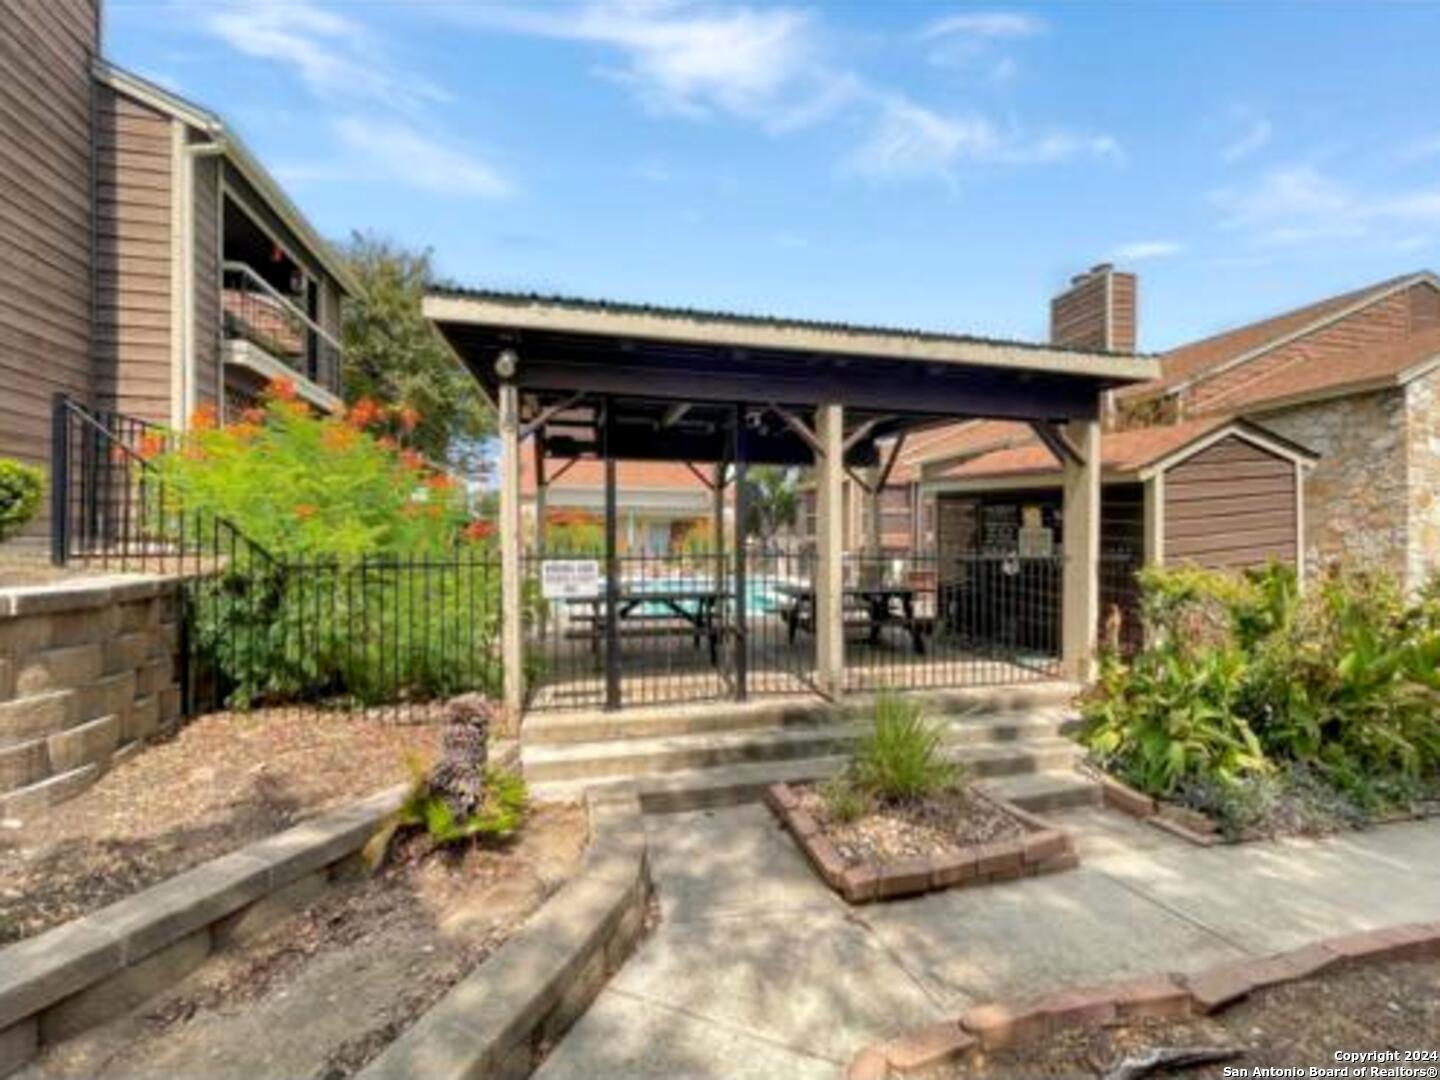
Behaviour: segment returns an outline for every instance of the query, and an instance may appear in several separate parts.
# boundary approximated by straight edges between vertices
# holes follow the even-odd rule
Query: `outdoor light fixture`
[[[495,363],[496,374],[502,379],[510,379],[515,375],[518,365],[518,357],[515,351],[511,349],[504,349],[499,354]]]

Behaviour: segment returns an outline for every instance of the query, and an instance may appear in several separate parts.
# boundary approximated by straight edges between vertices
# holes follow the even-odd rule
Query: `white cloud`
[[[1162,240],[1147,240],[1122,244],[1111,252],[1113,260],[1125,262],[1134,262],[1169,257],[1180,254],[1185,250],[1184,245],[1174,241]]]
[[[936,19],[928,24],[921,32],[922,37],[931,39],[955,35],[962,35],[993,39],[1011,39],[1032,37],[1045,32],[1048,27],[1044,20],[1026,13],[995,11],[985,12],[971,11]]]
[[[1362,192],[1305,163],[1266,171],[1249,185],[1226,187],[1210,193],[1210,202],[1220,210],[1222,228],[1246,232],[1262,244],[1286,245],[1361,236],[1385,228],[1440,225],[1440,188]]]
[[[1038,17],[1024,13],[999,11],[970,11],[933,20],[920,30],[920,39],[932,43],[927,59],[936,66],[980,70],[990,82],[1003,84],[1014,80],[1019,66],[1014,57],[1007,55],[995,56],[1002,43],[1039,36],[1048,30],[1048,24]]]
[[[384,179],[443,195],[491,198],[507,195],[512,187],[494,167],[467,151],[439,141],[402,122],[377,120],[373,117],[348,116],[335,121],[334,130],[341,143],[355,154],[355,171],[350,174],[362,178]]]
[[[246,5],[226,4],[204,15],[201,26],[241,53],[291,69],[319,96],[349,100],[364,98],[399,109],[412,109],[424,101],[448,100],[448,96],[423,77],[396,68],[387,57],[384,49],[363,24],[327,8],[302,0],[261,0]]]
[[[1233,118],[1244,127],[1239,134],[1223,147],[1220,155],[1223,162],[1234,163],[1264,148],[1270,141],[1273,134],[1273,126],[1268,119],[1256,114],[1251,109],[1241,107],[1233,111]]]
[[[647,109],[660,114],[702,115],[719,112],[756,120],[777,131],[803,126],[826,116],[855,90],[851,77],[828,69],[819,56],[813,17],[807,12],[787,7],[723,8],[619,0],[562,8],[459,7],[449,15],[516,33],[593,43],[616,50],[622,66],[600,70],[630,87]]]
[[[1081,156],[1113,158],[1122,156],[1119,144],[1113,136],[1054,131],[1031,137],[1017,130],[1000,129],[981,115],[947,116],[927,108],[903,96],[891,94],[882,103],[879,116],[869,138],[853,153],[848,164],[857,173],[878,178],[898,178],[931,175],[953,179],[952,168],[963,161],[987,164],[1053,164]]]
[[[1437,156],[1440,156],[1440,134],[1434,134],[1414,140],[1402,149],[1399,155],[1402,160],[1409,161],[1415,161]]]

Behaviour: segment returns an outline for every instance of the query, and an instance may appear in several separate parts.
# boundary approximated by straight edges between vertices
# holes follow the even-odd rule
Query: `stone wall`
[[[179,636],[177,583],[170,579],[130,577],[91,578],[47,586],[0,590],[0,819],[25,821],[87,788],[120,758],[137,749],[151,735],[174,728],[182,707],[176,677]]]
[[[1408,572],[1412,500],[1407,433],[1407,392],[1397,389],[1352,396],[1260,414],[1254,418],[1270,430],[1322,455],[1307,478],[1304,503],[1306,564],[1309,569],[1340,558],[1356,565],[1385,569],[1403,577]]]
[[[1409,483],[1407,558],[1408,585],[1416,589],[1440,569],[1440,371],[1432,373],[1408,383],[1405,388],[1407,468]]]

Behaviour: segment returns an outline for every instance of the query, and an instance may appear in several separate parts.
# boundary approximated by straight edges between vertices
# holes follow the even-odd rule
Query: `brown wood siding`
[[[98,41],[98,13],[94,0],[0,0],[0,221],[0,376],[0,455],[49,468],[49,418],[53,395],[61,391],[88,402],[91,393],[92,217],[91,69]],[[38,538],[49,528],[45,513],[25,533]]]
[[[173,120],[111,89],[100,89],[97,116],[97,229],[96,394],[101,405],[135,417],[166,424],[171,421],[172,383],[172,293],[180,284],[172,280],[172,201],[177,197],[173,166]]]
[[[1164,551],[1166,563],[1192,562],[1205,567],[1228,568],[1262,564],[1271,560],[1295,563],[1295,477],[1293,463],[1232,435],[1167,471],[1164,480]]]
[[[194,160],[193,197],[193,261],[192,330],[197,402],[220,406],[223,401],[223,381],[221,369],[221,252],[219,240],[221,200],[219,191],[220,163],[215,157],[199,157]]]

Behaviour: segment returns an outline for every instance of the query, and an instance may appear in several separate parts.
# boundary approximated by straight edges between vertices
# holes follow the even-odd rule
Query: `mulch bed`
[[[1019,821],[991,801],[978,797],[969,789],[960,785],[923,800],[891,804],[877,804],[860,818],[850,822],[835,821],[817,787],[792,785],[801,810],[812,817],[848,865],[959,852],[972,846],[1024,837],[1027,831]]]
[[[816,784],[776,784],[767,789],[766,800],[824,880],[850,904],[908,896],[936,890],[993,883],[1075,868],[1078,862],[1069,836],[1041,819],[974,786],[960,785],[916,801],[871,804],[858,818],[847,822],[833,816]]]
[[[379,874],[333,885],[304,911],[247,942],[217,954],[194,973],[126,1017],[61,1044],[44,1054],[26,1075],[34,1080],[113,1075],[288,1077],[343,1078],[358,1071],[511,936],[577,870],[589,837],[585,807],[573,803],[537,805],[517,839],[502,847],[464,845],[437,851],[421,831],[402,835]]]
[[[219,713],[196,719],[170,739],[150,745],[116,767],[88,791],[18,829],[0,827],[0,945],[29,936],[102,907],[175,874],[288,827],[329,808],[410,779],[407,755],[428,763],[438,752],[440,724],[400,726],[355,716],[263,710],[245,714]]]
[[[935,1080],[1034,1080],[1064,1077],[1102,1077],[1120,1061],[1151,1048],[1189,1046],[1229,1047],[1242,1052],[1233,1061],[1150,1075],[1211,1080],[1225,1075],[1224,1068],[1284,1068],[1337,1067],[1336,1051],[1395,1050],[1440,1050],[1440,958],[1350,966],[1307,979],[1268,988],[1209,1017],[1135,1020],[1098,1026],[1066,1028],[1042,1040],[1009,1050],[993,1051],[966,1063],[947,1064],[925,1074]],[[1440,1067],[1440,1061],[1409,1062],[1420,1069]]]

